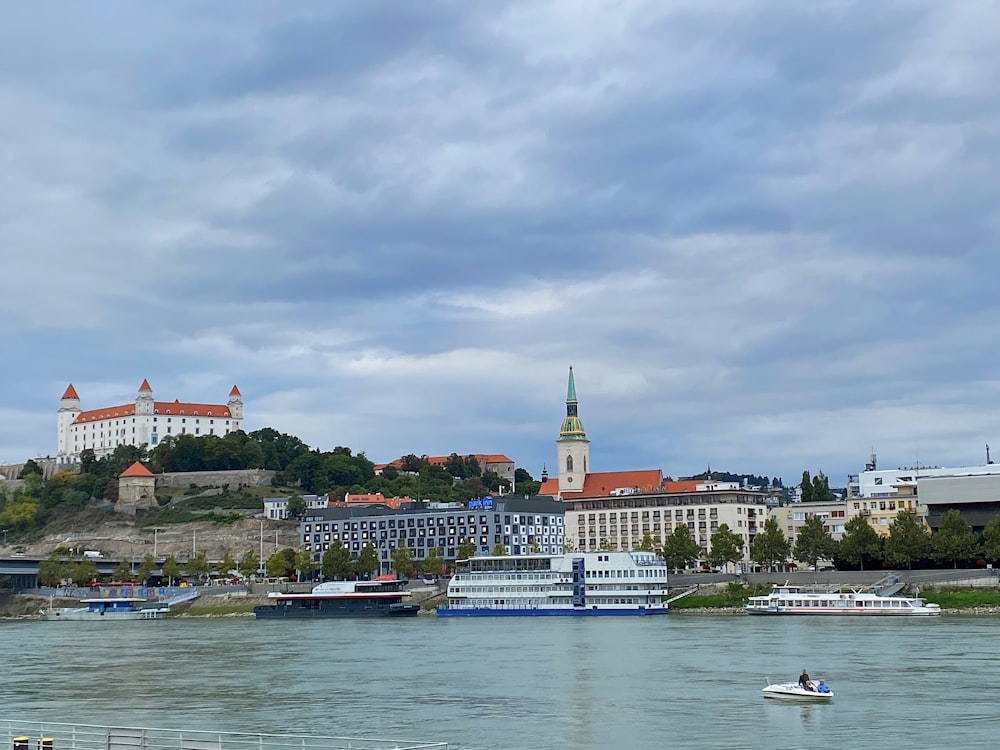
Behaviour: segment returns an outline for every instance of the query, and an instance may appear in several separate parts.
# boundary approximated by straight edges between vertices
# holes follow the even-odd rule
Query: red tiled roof
[[[151,387],[148,382],[148,380],[144,378],[140,386],[139,391],[152,391]]]
[[[554,496],[558,494],[559,490],[558,478],[548,478],[541,483],[538,492],[539,495],[549,495]]]
[[[585,477],[582,491],[572,491],[565,493],[566,498],[583,498],[609,496],[613,490],[627,488],[637,488],[643,492],[658,492],[663,482],[661,470],[641,470],[588,473]],[[538,495],[555,495],[559,493],[559,485],[558,478],[550,478],[543,481],[538,491]]]
[[[643,470],[610,472],[588,473],[585,478],[583,490],[580,494],[573,493],[573,497],[596,497],[609,495],[612,490],[624,488],[637,488],[644,492],[658,492],[663,482],[661,470],[655,470]]]
[[[222,418],[232,418],[228,406],[219,404],[204,404],[175,401],[173,402],[154,402],[154,414],[174,416],[188,416]],[[73,424],[134,416],[135,412],[135,403],[83,411],[76,417]]]
[[[695,492],[699,483],[703,482],[703,480],[667,480],[663,482],[663,491],[669,493]]]
[[[229,394],[231,396],[241,396],[241,394],[239,390],[235,384],[234,385]]]
[[[136,461],[118,476],[123,477],[151,477],[155,475],[141,463]]]
[[[73,385],[69,384],[62,397],[62,399],[80,399]]]

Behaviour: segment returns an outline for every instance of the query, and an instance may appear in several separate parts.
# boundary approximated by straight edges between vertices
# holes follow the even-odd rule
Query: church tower
[[[243,404],[240,391],[235,384],[231,390],[229,395],[229,399],[227,403],[232,419],[238,421],[233,430],[241,429],[239,423],[243,418]]]
[[[583,425],[578,415],[578,404],[572,367],[570,367],[566,402],[566,416],[562,423],[557,443],[559,492],[561,497],[569,493],[582,492],[586,475],[589,469],[589,441],[586,436]]]
[[[80,399],[73,385],[69,384],[61,398],[60,406],[57,417],[58,434],[57,439],[57,456],[64,456],[76,453],[71,443],[71,425],[81,412]]]

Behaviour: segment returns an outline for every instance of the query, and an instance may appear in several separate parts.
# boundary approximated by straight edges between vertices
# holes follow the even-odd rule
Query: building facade
[[[489,554],[496,545],[504,545],[511,554],[527,554],[533,551],[548,554],[562,554],[565,548],[564,505],[548,498],[523,499],[507,496],[500,498],[486,498],[470,501],[470,508],[457,504],[446,507],[420,507],[416,505],[395,509],[382,506],[338,507],[310,511],[300,524],[302,544],[310,548],[314,561],[319,562],[335,540],[341,542],[355,558],[367,544],[373,545],[379,558],[381,572],[390,570],[392,552],[401,546],[409,547],[418,566],[432,548],[449,564],[454,563],[459,545],[466,539],[473,543],[477,554]]]
[[[775,519],[785,536],[794,547],[799,532],[809,517],[818,516],[823,520],[824,530],[829,533],[834,540],[839,541],[844,533],[844,528],[848,518],[848,503],[844,501],[832,501],[828,502],[798,502],[771,509],[769,516]]]
[[[241,393],[234,384],[226,404],[211,404],[174,401],[156,401],[148,381],[144,379],[139,388],[135,402],[89,410],[81,410],[81,401],[73,385],[68,386],[62,397],[57,417],[57,458],[64,461],[77,461],[84,450],[92,450],[98,458],[111,453],[120,445],[155,447],[164,437],[186,434],[222,436],[242,429],[244,416]]]
[[[708,489],[674,493],[666,492],[583,498],[564,500],[566,507],[567,544],[573,549],[589,551],[605,548],[625,551],[639,549],[647,533],[658,548],[679,524],[686,525],[692,537],[702,549],[703,558],[711,551],[711,538],[723,523],[743,541],[743,562],[748,564],[750,545],[757,533],[762,529],[769,512],[768,493],[742,489],[735,485],[724,489]]]

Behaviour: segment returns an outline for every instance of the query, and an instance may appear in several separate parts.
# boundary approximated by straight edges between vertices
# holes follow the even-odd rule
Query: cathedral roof
[[[61,398],[64,399],[75,399],[79,400],[79,397],[73,385],[69,384],[67,388]]]
[[[578,406],[572,365],[569,370],[566,405],[566,415],[560,428],[559,441],[572,440],[586,440],[586,434],[581,420],[578,415]]]
[[[141,463],[136,461],[123,472],[118,477],[151,477],[155,475]]]
[[[638,489],[640,493],[646,494],[661,492],[663,483],[661,470],[657,469],[642,470],[599,472],[585,474],[582,490],[571,492],[571,499],[611,496],[612,491],[624,489]],[[559,493],[559,483],[558,478],[549,478],[542,483],[538,495],[554,495]]]

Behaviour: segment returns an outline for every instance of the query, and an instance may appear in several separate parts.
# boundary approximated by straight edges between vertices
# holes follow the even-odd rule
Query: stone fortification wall
[[[206,487],[216,486],[231,489],[238,489],[242,487],[261,487],[270,486],[275,473],[271,470],[255,469],[243,470],[190,472],[172,472],[156,475],[156,488],[163,488],[187,487],[191,485]]]

